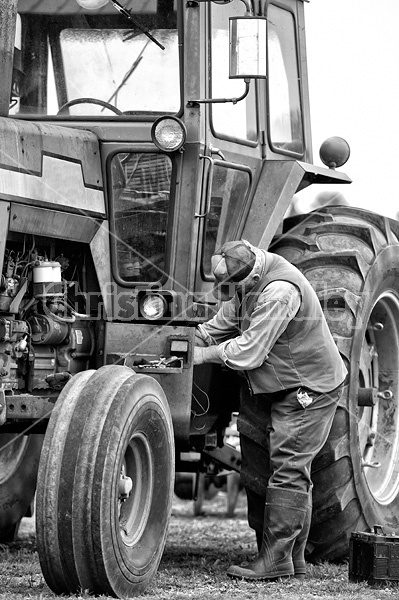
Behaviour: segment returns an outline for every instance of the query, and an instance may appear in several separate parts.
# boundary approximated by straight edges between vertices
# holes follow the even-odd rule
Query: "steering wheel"
[[[114,106],[107,102],[99,99],[93,98],[77,98],[69,101],[62,105],[59,110],[57,114],[58,115],[62,114],[65,110],[75,105],[80,104],[86,104],[84,103],[95,104],[101,106],[110,110],[116,114],[121,115],[125,113]]]

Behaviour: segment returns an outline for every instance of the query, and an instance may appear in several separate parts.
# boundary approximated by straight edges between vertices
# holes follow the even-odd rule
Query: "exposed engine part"
[[[33,293],[36,298],[61,297],[64,295],[64,288],[61,276],[61,266],[59,262],[53,261],[41,261],[37,260],[32,268],[33,278]]]
[[[61,282],[61,266],[59,262],[55,261],[37,261],[32,268],[33,276],[33,281],[35,284],[42,283],[52,283]]]
[[[12,277],[6,277],[3,275],[1,275],[0,282],[0,311],[4,312],[8,311],[13,299],[16,294],[18,290],[19,283],[19,279]]]
[[[88,368],[89,361],[94,351],[95,345],[95,340],[93,327],[91,321],[80,321],[76,320],[73,324],[69,326],[69,337],[65,342],[57,348],[57,360],[58,366],[57,370],[62,371],[66,371],[72,374],[75,374]]]
[[[14,361],[12,361],[11,356],[12,349],[11,344],[0,344],[0,382],[2,390],[12,389],[16,387],[16,365]]]
[[[63,323],[49,316],[41,314],[33,314],[29,319],[29,323],[31,327],[32,335],[32,344],[44,344],[57,345],[62,343],[68,335],[68,331],[69,331],[67,323]]]
[[[9,342],[14,342],[18,340],[22,340],[28,333],[28,324],[24,321],[15,320],[12,318],[0,318],[0,343]]]
[[[95,341],[93,328],[91,323],[87,321],[76,321],[73,325],[53,323],[42,315],[39,315],[43,333],[35,334],[44,337],[37,343],[31,343],[26,337],[14,342],[0,343],[0,389],[9,390],[28,390],[26,391],[60,388],[67,382],[70,376],[88,368],[90,359],[94,350]],[[51,344],[45,343],[44,339],[51,340]],[[61,342],[57,343],[58,338]]]
[[[73,323],[76,318],[73,309],[67,309],[65,301],[57,301],[57,299],[52,297],[48,303],[43,302],[41,306],[42,309],[49,318],[60,323]]]
[[[14,245],[14,249],[7,248],[0,283],[0,313],[5,314],[0,319],[0,390],[24,392],[31,393],[35,390],[48,390],[61,389],[72,375],[88,368],[90,358],[93,354],[95,341],[90,315],[85,314],[86,306],[82,296],[80,296],[79,275],[75,278],[78,269],[75,255],[75,264],[61,253],[57,256],[53,248],[46,246],[36,250],[35,240],[25,238],[19,246]],[[54,261],[46,258],[52,254],[58,257]]]
[[[46,381],[47,377],[56,373],[57,367],[57,363],[56,348],[49,346],[44,346],[33,347],[34,357],[34,361],[32,367],[32,379],[30,382],[30,387],[34,390],[46,389],[49,387]]]
[[[46,382],[52,390],[59,390],[63,388],[67,382],[71,379],[72,375],[70,373],[64,372],[60,372],[62,373],[57,373],[52,375],[48,375],[45,379]]]
[[[21,258],[19,253],[12,251],[6,250],[3,269],[3,272],[0,277],[0,312],[18,312],[10,309],[14,299],[25,280],[23,277],[24,269],[26,265],[26,261]]]

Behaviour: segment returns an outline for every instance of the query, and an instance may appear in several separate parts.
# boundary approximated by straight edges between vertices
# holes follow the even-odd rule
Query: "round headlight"
[[[155,320],[160,318],[164,316],[167,310],[168,306],[166,301],[164,297],[158,294],[151,294],[149,295],[145,295],[140,302],[139,308],[141,315],[147,319],[151,320]]]
[[[156,146],[162,150],[168,152],[178,151],[183,145],[186,139],[186,129],[184,123],[179,119],[175,117],[171,117],[162,117],[153,123],[151,133],[152,139]]]
[[[86,9],[95,10],[107,4],[108,0],[76,0],[78,4],[82,7]]]

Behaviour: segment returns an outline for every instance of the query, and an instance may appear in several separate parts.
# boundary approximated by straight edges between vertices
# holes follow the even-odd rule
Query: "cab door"
[[[229,79],[229,18],[245,16],[246,7],[244,3],[235,2],[227,4],[209,3],[207,17],[208,95],[214,101],[203,105],[206,118],[203,178],[201,211],[195,216],[199,221],[199,248],[197,258],[196,282],[195,289],[199,292],[208,292],[212,287],[211,256],[224,242],[240,236],[254,186],[260,171],[262,158],[262,143],[258,118],[259,86],[255,80],[251,81],[248,95],[237,103],[230,100],[243,96],[245,89],[245,83],[242,79]]]

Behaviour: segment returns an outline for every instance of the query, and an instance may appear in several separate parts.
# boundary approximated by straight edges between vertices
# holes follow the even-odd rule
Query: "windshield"
[[[10,113],[18,116],[49,115],[104,117],[153,112],[176,113],[180,107],[180,75],[177,21],[177,0],[126,0],[122,4],[127,7],[133,20],[117,12],[109,2],[103,10],[91,11],[81,9],[75,0],[40,0],[32,2],[18,0],[18,8],[21,19],[20,39],[16,41],[16,47],[20,46],[18,65],[14,64],[13,94]]]

